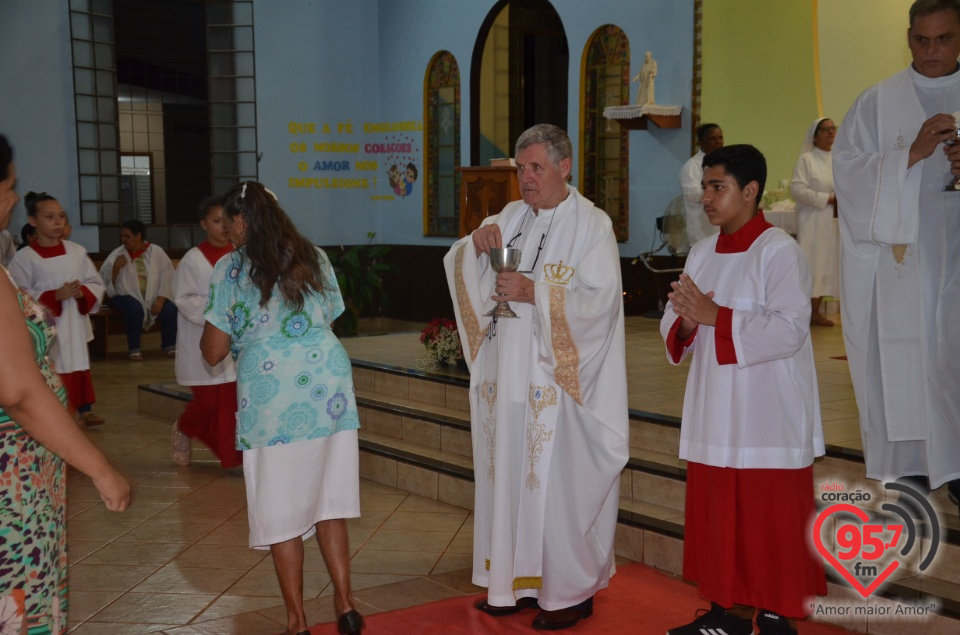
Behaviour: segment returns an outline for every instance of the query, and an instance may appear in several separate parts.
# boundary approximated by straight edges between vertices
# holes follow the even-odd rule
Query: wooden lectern
[[[455,168],[461,175],[460,228],[460,237],[464,236],[476,229],[487,216],[499,213],[507,203],[521,198],[516,167],[508,166],[474,167],[467,166]]]

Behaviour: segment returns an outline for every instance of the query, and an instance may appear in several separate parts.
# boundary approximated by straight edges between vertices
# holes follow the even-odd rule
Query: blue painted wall
[[[97,227],[81,226],[79,220],[79,193],[70,36],[66,2],[55,0],[34,0],[30,2],[0,1],[0,133],[5,135],[13,146],[21,199],[29,191],[45,191],[58,198],[71,220],[74,230],[72,239],[93,250],[97,248]],[[15,207],[9,229],[17,237],[26,219],[22,203]]]
[[[264,155],[260,177],[267,183],[276,182],[282,202],[298,219],[317,218],[320,226],[308,225],[307,230],[320,243],[364,242],[367,231],[377,231],[377,241],[405,244],[450,244],[450,239],[425,238],[422,234],[423,197],[422,172],[411,197],[375,201],[354,191],[292,189],[285,186],[293,172],[287,121],[314,116],[333,124],[350,119],[361,146],[378,137],[361,133],[362,122],[423,122],[423,84],[427,66],[435,53],[444,49],[454,54],[461,72],[462,159],[469,157],[469,117],[471,60],[479,27],[495,4],[494,0],[463,2],[440,0],[369,1],[345,5],[332,2],[261,0],[256,3],[259,136]],[[622,255],[633,255],[650,246],[654,238],[654,220],[679,191],[677,172],[689,155],[689,118],[693,20],[692,3],[667,0],[640,2],[609,0],[586,3],[575,0],[557,0],[553,3],[565,27],[570,51],[568,128],[578,157],[580,82],[583,49],[596,28],[613,23],[628,33],[635,73],[647,49],[658,59],[657,102],[685,105],[685,129],[631,132],[630,241],[621,246]],[[264,46],[265,42],[296,43],[294,49],[308,49],[303,43],[315,40],[320,50],[314,58],[302,52],[292,54],[287,46]],[[381,161],[375,195],[392,193],[384,185],[386,165]],[[418,131],[411,135],[419,145],[418,166],[422,167],[423,135]],[[309,77],[313,85],[303,86],[304,79]],[[331,134],[341,141],[350,136]]]
[[[258,146],[263,155],[259,167],[260,179],[278,194],[281,202],[311,239],[324,244],[366,242],[368,232],[377,232],[376,242],[421,245],[445,245],[452,241],[422,236],[423,194],[423,132],[363,133],[364,123],[423,122],[423,88],[426,66],[437,51],[448,50],[456,57],[462,76],[462,161],[469,157],[470,62],[478,30],[495,0],[256,0],[254,6],[257,85]],[[677,173],[689,154],[689,115],[692,62],[693,2],[670,0],[595,0],[555,0],[553,4],[563,22],[570,48],[568,129],[578,158],[580,79],[583,50],[593,31],[608,23],[625,30],[631,45],[633,73],[638,71],[645,50],[652,51],[659,64],[656,91],[658,103],[684,105],[684,129],[630,132],[630,241],[620,248],[627,257],[649,247],[654,240],[654,219],[678,192]],[[78,209],[78,192],[67,3],[62,0],[36,0],[29,2],[0,2],[0,25],[18,25],[5,29],[0,41],[0,128],[15,144],[22,192],[39,187],[56,193],[69,211]],[[412,139],[420,174],[410,197],[381,200],[393,192],[385,183],[388,158],[363,152],[367,142],[388,142],[400,136]],[[368,189],[290,188],[290,178],[344,178],[367,178]],[[357,143],[359,153],[313,153],[313,142]],[[317,160],[351,161],[351,174],[312,170]],[[98,249],[96,230],[75,224],[75,238],[93,251]],[[355,169],[357,160],[377,159],[378,168],[363,174]],[[314,123],[315,133],[291,134],[290,123]],[[291,143],[307,143],[306,153],[291,152]],[[22,210],[19,206],[11,227],[22,225]],[[337,125],[350,123],[353,133],[338,132]],[[304,173],[297,165],[303,160],[309,167]],[[321,132],[324,122],[332,128],[329,134]]]

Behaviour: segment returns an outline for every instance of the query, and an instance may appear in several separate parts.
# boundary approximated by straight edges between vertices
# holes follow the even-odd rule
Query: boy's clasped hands
[[[705,294],[699,289],[687,273],[682,273],[679,280],[671,283],[672,292],[668,293],[668,298],[672,303],[674,312],[683,319],[678,335],[685,340],[699,324],[715,326],[719,310],[719,306],[712,300],[714,292],[710,291]]]

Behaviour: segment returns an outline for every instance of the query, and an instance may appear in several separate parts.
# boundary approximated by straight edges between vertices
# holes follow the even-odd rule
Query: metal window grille
[[[211,168],[213,192],[224,192],[240,180],[258,180],[257,154],[253,2],[249,0],[232,2],[210,2],[206,3],[207,19],[208,72],[209,89],[208,93],[211,134]]]
[[[120,224],[119,148],[116,70],[115,66],[113,8],[112,0],[70,0],[70,17],[79,171],[80,199],[80,223],[85,224]]]

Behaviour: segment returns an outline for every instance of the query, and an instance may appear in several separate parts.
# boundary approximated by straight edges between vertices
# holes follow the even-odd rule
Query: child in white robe
[[[684,578],[696,582],[701,593],[713,607],[690,624],[669,630],[667,635],[699,635],[718,631],[731,635],[752,635],[754,613],[760,635],[796,635],[795,620],[809,613],[808,597],[827,594],[823,564],[809,549],[808,526],[815,513],[812,463],[824,450],[817,385],[810,333],[810,274],[802,250],[788,234],[766,222],[757,205],[767,176],[764,156],[750,145],[733,145],[705,156],[702,201],[710,223],[721,227],[721,233],[698,242],[691,251],[679,281],[675,282],[660,326],[670,363],[677,364],[692,350],[681,425],[680,457],[688,461],[684,551]]]
[[[80,421],[86,425],[100,425],[105,420],[91,410],[96,400],[92,379],[87,343],[94,338],[88,315],[99,308],[104,291],[102,280],[83,246],[61,238],[67,223],[66,216],[59,202],[49,194],[29,192],[24,198],[29,223],[36,228],[36,240],[17,252],[10,266],[10,272],[16,282],[36,300],[48,309],[55,319],[57,336],[51,349],[51,355],[54,366],[66,388],[70,405],[76,412]]]
[[[196,438],[209,447],[219,459],[223,468],[230,468],[243,465],[242,453],[236,449],[236,421],[237,405],[236,370],[232,357],[228,356],[214,367],[204,362],[200,350],[200,341],[205,323],[204,312],[208,304],[211,277],[214,266],[220,258],[232,250],[228,232],[223,222],[223,214],[220,197],[210,197],[200,205],[200,223],[207,234],[207,239],[186,253],[176,269],[174,280],[174,301],[178,309],[177,354],[175,366],[177,383],[191,388],[193,397],[173,427],[172,458],[179,465],[188,465],[191,459],[191,438]]]

